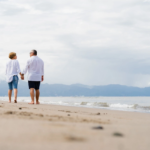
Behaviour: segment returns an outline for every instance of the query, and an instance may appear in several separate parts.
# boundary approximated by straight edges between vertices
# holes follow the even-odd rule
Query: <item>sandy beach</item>
[[[17,104],[0,101],[0,150],[42,150],[40,149],[47,150],[100,150],[150,150],[150,114],[133,112],[114,111],[110,110],[75,107],[62,106],[50,105],[29,105],[26,103],[17,103]]]

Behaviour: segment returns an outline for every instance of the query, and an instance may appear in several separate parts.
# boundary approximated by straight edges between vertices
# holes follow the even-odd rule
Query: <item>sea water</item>
[[[102,109],[118,110],[125,111],[130,111],[141,112],[150,113],[150,97],[40,97],[40,103],[42,104],[61,105],[67,106],[84,107]],[[18,97],[18,102],[26,102],[26,103],[30,102],[30,97]],[[4,101],[8,101],[8,97],[0,97],[0,100]]]

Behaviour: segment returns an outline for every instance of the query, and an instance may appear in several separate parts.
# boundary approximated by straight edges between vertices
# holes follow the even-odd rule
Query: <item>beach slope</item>
[[[103,109],[99,109],[72,107],[63,106],[47,105],[29,105],[26,103],[17,103],[17,104],[0,101],[0,150],[66,150],[128,150],[150,150],[150,114],[143,113],[129,112],[107,110]]]

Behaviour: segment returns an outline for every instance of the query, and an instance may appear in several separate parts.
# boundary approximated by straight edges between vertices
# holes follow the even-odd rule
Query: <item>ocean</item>
[[[84,107],[102,109],[118,110],[125,111],[130,111],[137,112],[150,113],[150,97],[40,97],[40,103],[43,104],[62,105],[67,106]],[[18,97],[18,102],[26,102],[26,103],[30,102],[30,97]],[[0,100],[4,101],[8,101],[8,97],[0,97]]]

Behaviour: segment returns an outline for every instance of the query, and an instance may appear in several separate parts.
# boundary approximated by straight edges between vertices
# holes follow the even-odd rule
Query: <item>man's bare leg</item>
[[[30,93],[31,99],[31,103],[28,104],[34,104],[34,88],[30,88]]]
[[[14,102],[17,103],[17,98],[18,90],[16,89],[14,89]]]
[[[38,90],[36,90],[36,104],[40,104],[39,101],[40,91]]]
[[[9,103],[11,103],[12,90],[8,90]]]

